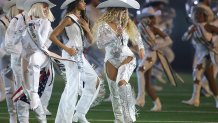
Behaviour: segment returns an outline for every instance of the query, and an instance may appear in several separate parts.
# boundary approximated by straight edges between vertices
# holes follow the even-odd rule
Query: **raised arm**
[[[84,29],[86,37],[87,37],[89,43],[92,44],[93,42],[93,36],[89,27],[89,25],[84,19],[80,18],[79,23],[80,23],[82,28]]]
[[[156,44],[154,47],[154,49],[157,49],[166,47],[172,44],[172,40],[171,39],[168,35],[164,33],[159,29],[155,27],[154,28],[153,30],[155,35],[159,35],[162,39],[155,39],[158,40],[164,40],[164,42],[158,41],[156,41],[161,43]]]

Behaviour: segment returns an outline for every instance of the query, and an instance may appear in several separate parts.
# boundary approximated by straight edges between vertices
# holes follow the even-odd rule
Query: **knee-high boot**
[[[117,86],[116,82],[111,80],[107,77],[107,79],[110,91],[111,95],[110,93],[111,97],[112,105],[115,119],[115,123],[125,123],[123,114],[121,102],[118,90],[118,86]]]
[[[125,122],[126,123],[131,123],[136,121],[135,105],[135,101],[133,96],[132,93],[131,89],[131,85],[129,83],[121,86],[120,86],[118,90],[119,90],[119,94],[121,101],[122,108],[124,116]]]
[[[134,122],[136,121],[135,104],[135,98],[132,93],[131,86],[129,83],[125,83],[127,84],[124,84],[119,87],[118,88],[118,92],[119,94],[122,107],[123,114],[125,123],[129,123]],[[135,63],[133,59],[130,63],[126,64],[123,65],[119,67],[116,80],[116,86],[118,86],[120,81],[125,80],[123,81],[128,82],[132,73],[133,72],[135,67]]]

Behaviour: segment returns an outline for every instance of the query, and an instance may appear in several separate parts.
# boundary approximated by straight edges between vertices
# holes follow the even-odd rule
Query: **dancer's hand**
[[[66,48],[65,51],[71,56],[73,56],[77,54],[77,50],[73,48]]]
[[[196,25],[193,25],[189,28],[188,33],[189,34],[191,34],[196,31]]]
[[[81,25],[81,27],[85,30],[83,31],[90,32],[90,30],[88,22],[86,22],[82,17],[81,19],[80,17],[79,22]]]

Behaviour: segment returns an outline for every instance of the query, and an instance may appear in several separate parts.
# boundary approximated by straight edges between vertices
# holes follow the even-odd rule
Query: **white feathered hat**
[[[10,0],[12,1],[7,1],[4,3],[3,10],[4,12],[8,12],[9,11],[11,7],[16,5],[16,1],[14,0]]]
[[[140,13],[137,17],[137,19],[142,19],[143,17],[156,16],[160,16],[161,15],[161,11],[159,10],[155,11],[152,7],[146,7],[148,8],[144,8],[141,13],[141,15]]]
[[[47,3],[49,6],[49,8],[52,8],[56,6],[56,5],[52,3],[48,0],[26,0],[26,2],[24,4],[24,9],[27,11],[29,11],[31,8],[33,4],[38,3]]]
[[[21,10],[24,10],[24,3],[27,1],[25,0],[16,0],[16,7]]]
[[[69,4],[77,0],[67,0],[61,5],[61,9],[66,9]]]
[[[140,7],[139,3],[135,0],[108,0],[106,1],[101,3],[96,7],[99,8],[104,8],[113,7],[117,7],[128,8],[139,9]]]

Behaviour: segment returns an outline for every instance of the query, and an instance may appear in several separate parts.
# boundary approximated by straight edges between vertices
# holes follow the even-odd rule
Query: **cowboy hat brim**
[[[21,10],[24,10],[24,3],[27,1],[25,0],[16,0],[16,7]]]
[[[139,9],[140,7],[139,3],[135,0],[108,0],[106,1],[101,3],[96,7],[98,8],[102,8],[117,7],[128,8]]]
[[[56,6],[56,5],[52,3],[48,0],[27,0],[24,4],[24,9],[27,11],[29,11],[31,8],[33,4],[38,3],[47,3],[49,6],[49,8],[52,8]]]
[[[6,14],[10,9],[11,7],[16,5],[16,1],[14,0],[9,1],[5,2],[4,7],[3,5],[3,10]]]
[[[69,4],[77,0],[67,0],[61,5],[61,9],[66,9]]]

